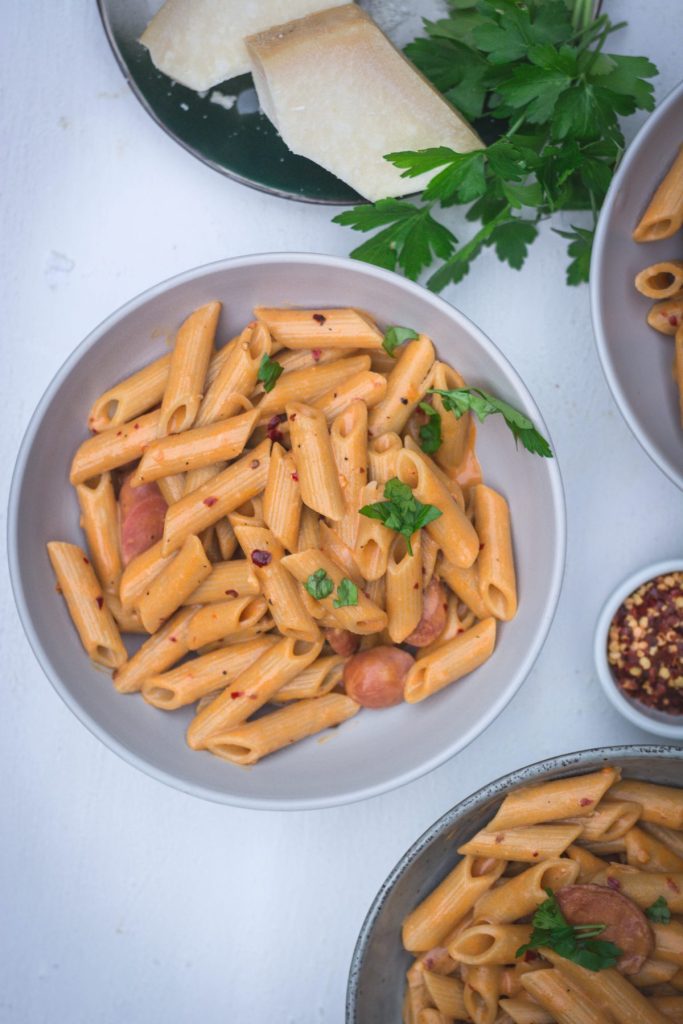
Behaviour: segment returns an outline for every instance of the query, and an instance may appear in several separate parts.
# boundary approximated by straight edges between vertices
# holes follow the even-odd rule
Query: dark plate
[[[316,203],[348,205],[363,201],[354,190],[313,162],[290,152],[269,120],[260,112],[251,76],[247,74],[230,80],[201,95],[173,81],[154,67],[147,50],[137,41],[162,0],[98,0],[100,15],[115,56],[133,92],[150,115],[166,132],[192,154],[214,169],[244,184],[283,197]],[[421,16],[438,16],[442,0],[420,0],[419,4],[367,0],[361,5],[368,8],[397,44],[401,45],[419,33]],[[214,99],[218,92],[227,104],[236,99],[228,110]]]

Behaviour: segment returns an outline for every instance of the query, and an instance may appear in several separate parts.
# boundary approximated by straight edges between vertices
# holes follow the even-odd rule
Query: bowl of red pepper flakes
[[[658,735],[683,740],[683,559],[655,564],[641,570],[623,582],[606,602],[599,618],[595,636],[595,658],[598,675],[607,696],[615,708],[633,723]]]

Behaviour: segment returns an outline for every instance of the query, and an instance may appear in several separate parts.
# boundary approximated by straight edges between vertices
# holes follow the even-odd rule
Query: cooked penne
[[[177,556],[154,578],[137,602],[137,611],[146,630],[151,633],[155,632],[183,603],[211,573],[211,564],[198,537],[190,536],[185,541]]]
[[[457,418],[446,411],[441,396],[434,393],[431,397],[432,408],[440,415],[441,435],[441,442],[433,458],[448,475],[453,476],[466,457],[467,452],[471,417],[469,413]],[[437,361],[434,365],[432,374],[431,387],[440,390],[458,389],[466,386],[463,378],[452,368],[445,363]]]
[[[406,433],[404,436],[404,447],[419,456],[429,471],[441,481],[447,491],[464,512],[465,510],[465,501],[463,488],[454,477],[449,477],[445,472],[429,455],[424,452],[410,434]],[[473,481],[470,486],[474,486],[477,481]],[[468,509],[467,514],[471,518],[470,510]]]
[[[574,843],[581,830],[580,826],[560,824],[539,824],[510,829],[500,829],[495,831],[483,830],[459,848],[457,852],[474,856],[534,863],[560,857],[570,844]]]
[[[301,590],[293,577],[283,565],[284,548],[267,528],[252,526],[236,526],[235,531],[241,547],[252,564],[262,593],[266,599],[269,610],[281,635],[305,641],[316,642],[319,637],[319,628],[306,609],[301,596]]]
[[[321,569],[329,576],[335,588],[330,595],[321,599],[319,603],[341,628],[362,635],[381,632],[387,626],[387,614],[370,601],[360,589],[357,595],[357,604],[335,608],[333,594],[337,592],[344,575],[337,565],[327,556],[314,549],[310,549],[286,556],[281,561],[284,566],[300,583],[305,583],[313,573]]]
[[[500,967],[495,965],[462,967],[465,984],[463,996],[466,1013],[475,1024],[495,1024],[498,1017],[498,1004],[502,971]]]
[[[315,366],[311,368],[283,374],[270,392],[264,394],[258,406],[260,422],[265,424],[275,414],[283,412],[289,403],[299,401],[311,403],[339,387],[350,378],[361,372],[369,370],[370,360],[368,355],[356,355],[330,363]]]
[[[653,823],[667,828],[683,830],[683,789],[679,789],[628,779],[619,781],[611,790],[610,797],[631,801],[640,804],[642,808],[641,816],[643,821]]]
[[[638,824],[642,825],[643,830],[656,838],[675,854],[679,857],[683,858],[683,834],[679,831],[649,822],[642,821]]]
[[[129,610],[136,607],[140,599],[156,577],[172,562],[176,555],[175,551],[168,556],[161,556],[161,540],[141,554],[132,559],[122,574],[119,587],[119,597],[124,610]]]
[[[250,324],[232,346],[219,372],[209,387],[202,401],[197,416],[196,423],[198,427],[206,426],[233,414],[235,396],[248,396],[253,390],[256,383],[260,365],[264,356],[269,356],[272,350],[270,335],[263,324]]]
[[[364,581],[357,564],[352,550],[342,540],[338,533],[324,522],[321,522],[319,528],[320,550],[339,566],[358,587],[362,587]]]
[[[168,379],[171,362],[171,353],[161,357],[106,391],[93,403],[88,418],[88,427],[98,433],[123,424],[152,409],[161,403]]]
[[[269,471],[263,497],[263,516],[265,523],[282,546],[290,552],[296,552],[301,520],[302,503],[300,486],[294,456],[277,443],[273,443],[271,453]]]
[[[263,503],[261,497],[257,496],[249,500],[237,509],[229,513],[227,518],[233,530],[238,527],[246,526],[264,527],[263,510]]]
[[[183,497],[185,486],[185,482],[183,474],[176,474],[176,475],[160,478],[157,485],[167,505],[171,505]]]
[[[538,1002],[527,995],[520,995],[510,998],[504,998],[499,1001],[499,1008],[516,1024],[555,1024],[555,1017],[550,1013],[539,1006]]]
[[[368,370],[361,370],[338,383],[312,402],[313,406],[324,413],[329,424],[338,415],[344,412],[352,401],[362,401],[368,410],[379,404],[385,397],[387,384],[385,378]]]
[[[550,969],[529,973],[522,978],[522,986],[542,1007],[551,1013],[557,1024],[612,1024],[612,1019],[606,1012],[587,1002],[583,991],[558,971]]]
[[[245,632],[260,622],[267,613],[268,608],[266,598],[259,595],[252,597],[240,597],[212,604],[198,610],[193,617],[188,632],[188,646],[190,650],[196,650],[224,638]]]
[[[344,506],[344,513],[337,527],[338,536],[350,548],[354,547],[357,539],[360,517],[359,513],[361,493],[367,481],[367,407],[363,401],[356,399],[349,404],[346,409],[335,418],[330,428],[330,441],[341,487]]]
[[[544,950],[544,955],[555,966],[565,982],[573,984],[582,992],[584,1003],[591,1005],[604,1014],[607,1024],[611,1024],[611,1018],[618,1024],[666,1024],[666,1020],[649,1001],[615,969],[609,969],[593,972],[559,956],[551,950]],[[534,995],[533,984],[529,985],[530,980],[547,973],[542,970],[526,976],[523,980],[524,987]]]
[[[184,482],[183,497],[187,495],[191,494],[224,471],[227,467],[226,462],[216,462],[207,466],[190,469],[184,476]]]
[[[423,973],[425,987],[437,1010],[447,1018],[452,1019],[459,1019],[465,1016],[464,999],[464,985],[460,979],[426,970]]]
[[[394,534],[378,520],[360,515],[357,542],[354,551],[354,558],[364,579],[373,583],[384,577],[387,569],[390,549],[394,539]],[[383,499],[383,486],[373,481],[363,488],[359,497],[360,507],[377,503]]]
[[[594,843],[609,844],[621,839],[625,836],[639,818],[641,813],[641,805],[628,801],[620,801],[604,799],[597,808],[584,817],[568,816],[565,820],[582,825],[582,832],[580,838],[580,843]]]
[[[422,583],[423,587],[427,587],[435,574],[437,561],[440,551],[439,546],[428,533],[423,532],[421,539],[422,553]]]
[[[400,435],[394,432],[387,432],[370,440],[368,444],[368,479],[383,484],[392,478],[396,476],[396,463],[399,453],[404,446]]]
[[[679,291],[670,298],[657,302],[652,306],[647,316],[647,323],[656,330],[665,335],[674,336],[683,321],[683,291]]]
[[[103,590],[85,553],[80,547],[66,542],[53,541],[47,544],[48,554],[57,579],[58,587],[65,600],[74,625],[84,648],[91,660],[110,668],[117,668],[127,660],[127,653],[114,620],[104,600]]]
[[[213,565],[210,574],[189,597],[184,603],[201,605],[224,601],[228,598],[234,598],[255,595],[259,593],[259,584],[254,572],[253,566],[245,559],[238,559],[231,562],[220,562]]]
[[[241,454],[254,427],[258,412],[254,409],[225,420],[220,420],[208,426],[200,427],[169,436],[155,442],[146,449],[131,481],[134,486],[179,473],[186,473],[199,468],[210,466],[220,461],[229,460]]]
[[[124,609],[117,594],[104,592],[105,602],[111,613],[121,633],[140,634],[147,634],[135,609]]]
[[[275,361],[281,365],[285,373],[306,369],[311,369],[318,365],[324,365],[328,363],[337,361],[354,354],[353,350],[341,348],[335,348],[285,349],[277,353]]]
[[[477,561],[478,571],[478,580],[482,601],[488,614],[506,622],[515,616],[517,608],[517,593],[508,504],[500,494],[482,484],[473,487],[474,525],[479,538],[480,548]]]
[[[335,464],[329,432],[324,414],[312,407],[299,402],[292,402],[287,405],[287,415],[289,423],[293,455],[300,484],[302,501],[310,508],[322,515],[337,521],[343,518],[345,510],[344,501]]]
[[[655,192],[646,210],[633,233],[634,240],[638,242],[649,242],[671,237],[683,226],[683,145],[681,145],[672,165]]]
[[[313,642],[297,640],[292,637],[283,637],[263,653],[248,668],[233,679],[227,689],[197,715],[190,724],[187,733],[188,745],[194,749],[205,749],[210,739],[228,732],[240,725],[261,707],[287,682],[292,679],[317,658],[322,647],[322,641]]]
[[[387,432],[401,432],[420,401],[424,399],[430,384],[432,367],[434,363],[434,348],[432,342],[425,336],[421,336],[418,340],[409,342],[403,350],[388,378],[385,399],[373,408],[369,416],[369,433],[372,438]]]
[[[621,892],[643,909],[647,909],[660,897],[665,899],[672,913],[683,913],[683,873],[674,872],[668,873],[654,873],[637,870],[629,866],[613,863],[593,878],[594,884],[618,886]]]
[[[161,405],[158,429],[158,437],[164,437],[170,433],[177,433],[188,429],[195,423],[204,392],[206,377],[212,353],[221,306],[220,302],[211,302],[193,312],[183,323],[177,333],[170,366],[169,374]]]
[[[593,878],[606,867],[605,861],[589,851],[584,847],[577,846],[572,844],[566,851],[566,856],[572,860],[578,865],[579,871],[577,880],[581,884],[592,881]]]
[[[79,485],[76,489],[81,512],[81,525],[85,534],[90,555],[98,578],[105,592],[112,594],[116,592],[122,571],[119,534],[118,509],[111,476],[108,472]]]
[[[313,510],[303,506],[301,512],[301,518],[296,550],[299,552],[320,546],[320,518]]]
[[[667,924],[656,923],[652,925],[655,936],[655,957],[661,961],[673,963],[683,968],[683,924],[677,921],[672,921]]]
[[[437,562],[437,573],[464,604],[472,611],[476,618],[481,619],[486,618],[489,614],[483,601],[479,581],[479,568],[477,562],[467,568],[462,568],[454,565],[442,554]]]
[[[473,525],[442,483],[417,453],[404,449],[397,458],[396,472],[399,480],[411,487],[416,498],[422,503],[435,505],[441,512],[440,516],[428,524],[426,529],[450,561],[459,567],[466,568],[474,563],[479,553],[479,539]]]
[[[138,692],[149,677],[165,672],[183,658],[189,650],[188,639],[188,626],[197,609],[195,605],[180,610],[158,630],[146,640],[134,655],[113,673],[113,684],[120,693],[129,693]]]
[[[386,608],[388,619],[388,633],[393,643],[401,643],[412,633],[421,618],[423,605],[421,532],[417,531],[411,539],[412,555],[408,550],[407,540],[400,534],[396,536],[390,549],[386,572]]]
[[[316,310],[282,309],[255,307],[254,315],[265,323],[275,339],[288,349],[328,348],[332,347],[345,348],[379,349],[382,345],[383,335],[367,314],[355,309],[322,309]]]
[[[232,558],[237,549],[237,542],[233,527],[228,518],[224,517],[217,522],[213,528],[220,555],[220,560],[227,561]]]
[[[549,858],[531,867],[500,885],[489,890],[479,898],[473,909],[475,922],[510,923],[533,913],[546,898],[548,889],[555,891],[562,886],[574,884],[579,874],[579,864],[565,857],[560,858]]]
[[[203,655],[171,670],[147,676],[142,683],[142,695],[147,702],[162,710],[174,710],[192,703],[220,688],[221,692],[277,642],[277,638],[268,635],[244,639],[237,643]]]
[[[321,697],[332,691],[335,687],[341,685],[343,668],[345,659],[338,655],[334,655],[319,658],[295,677],[278,690],[273,699],[278,703]]]
[[[620,778],[619,772],[609,766],[598,771],[579,776],[556,780],[518,789],[506,797],[497,813],[487,827],[492,831],[504,828],[514,828],[573,817],[583,825],[588,816],[594,813],[595,809],[607,792]],[[610,818],[609,824],[613,823],[614,818]]]
[[[517,950],[531,939],[532,925],[520,925],[498,922],[491,923],[478,923],[463,931],[448,947],[449,955],[458,962],[474,966],[489,965],[505,965],[514,961]]]
[[[211,753],[237,764],[249,765],[255,763],[263,757],[293,743],[342,723],[355,715],[360,709],[360,705],[343,694],[329,694],[313,699],[301,700],[252,722],[244,724],[232,730],[215,734],[207,741],[207,748]]]
[[[420,656],[406,676],[404,696],[407,703],[416,703],[435,693],[473,671],[487,660],[493,652],[496,636],[496,619],[488,618],[476,624],[466,631],[427,654]]]
[[[638,273],[635,279],[635,287],[639,292],[647,297],[660,300],[668,298],[683,290],[683,260],[668,260],[651,265]]]
[[[83,442],[78,449],[72,461],[70,472],[70,482],[75,486],[106,472],[120,467],[137,460],[141,457],[146,447],[156,439],[159,425],[160,414],[157,410],[131,421],[115,426],[96,435]]]
[[[245,454],[221,473],[170,507],[167,511],[162,542],[162,553],[166,555],[180,547],[188,536],[199,533],[262,491],[267,480],[271,442],[267,439],[256,448]]]
[[[474,857],[465,856],[442,882],[405,919],[402,931],[403,946],[407,951],[420,952],[438,946],[454,927],[473,908],[477,901],[501,876],[505,868],[505,861],[488,861],[483,872],[474,874],[477,865]]]

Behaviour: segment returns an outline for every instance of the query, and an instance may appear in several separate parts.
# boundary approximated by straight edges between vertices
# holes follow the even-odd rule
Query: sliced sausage
[[[419,647],[427,646],[436,640],[444,630],[446,623],[448,607],[448,601],[445,589],[437,579],[432,579],[428,586],[423,590],[423,605],[422,616],[414,630],[405,640],[408,645]]]
[[[414,663],[413,656],[394,646],[379,646],[352,656],[344,667],[343,680],[347,694],[363,706],[370,708],[383,708],[402,703],[405,677]]]
[[[617,963],[618,970],[624,975],[636,974],[654,950],[654,934],[644,913],[625,895],[611,888],[594,884],[580,884],[559,888],[555,894],[559,906],[567,921],[572,925],[589,924],[605,924],[605,929],[597,938],[614,943],[623,953]]]
[[[360,636],[345,629],[331,627],[324,630],[325,639],[335,653],[343,657],[347,657],[356,653],[360,644]]]
[[[130,484],[131,474],[124,479],[119,495],[119,502],[121,537],[121,553],[124,566],[128,564],[132,559],[146,550],[160,540],[162,536],[167,505],[156,483],[144,484],[132,488]]]

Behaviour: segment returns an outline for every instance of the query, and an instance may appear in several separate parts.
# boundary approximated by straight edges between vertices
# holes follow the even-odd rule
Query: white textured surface
[[[594,351],[586,289],[565,288],[563,246],[546,226],[522,275],[504,268],[489,253],[477,262],[475,272],[447,295],[503,348],[529,385],[551,426],[568,495],[569,543],[565,585],[554,627],[535,669],[513,704],[475,745],[429,776],[402,790],[363,804],[317,813],[259,814],[206,804],[174,792],[134,771],[95,741],[63,706],[38,668],[18,623],[3,563],[0,596],[0,644],[4,665],[0,745],[2,768],[0,871],[0,1022],[110,1024],[262,1022],[342,1024],[347,965],[365,912],[389,869],[418,834],[457,800],[495,776],[536,759],[579,748],[647,738],[612,712],[597,685],[591,662],[592,626],[607,591],[640,564],[680,554],[681,493],[648,461],[610,400]],[[104,39],[93,0],[35,3],[8,6],[0,42],[3,234],[0,306],[3,310],[2,491],[2,518],[13,460],[27,420],[50,378],[80,339],[114,308],[149,285],[192,265],[244,252],[295,249],[345,254],[355,238],[331,224],[328,209],[293,204],[240,187],[200,165],[154,125],[126,88]],[[656,94],[664,96],[680,73],[678,2],[661,0],[654,18],[641,1],[605,4],[632,24],[617,38],[620,50],[650,54],[662,68]]]

